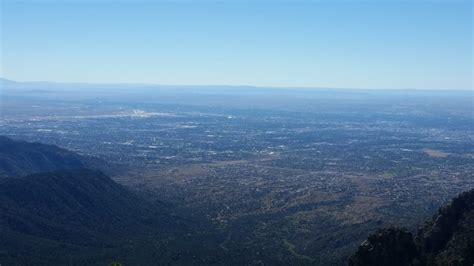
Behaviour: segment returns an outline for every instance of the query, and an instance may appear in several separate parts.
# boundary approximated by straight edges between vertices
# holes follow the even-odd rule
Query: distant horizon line
[[[15,83],[44,84],[54,84],[58,85],[62,84],[81,85],[87,85],[91,86],[95,85],[102,86],[110,85],[123,86],[136,86],[149,87],[153,86],[174,87],[243,87],[250,88],[273,89],[294,89],[317,90],[354,90],[387,91],[423,91],[428,92],[432,91],[439,92],[474,92],[473,88],[459,89],[434,89],[412,88],[371,88],[349,87],[312,86],[290,86],[286,85],[280,86],[252,85],[246,85],[242,84],[238,85],[218,84],[166,84],[147,82],[98,82],[76,81],[60,81],[32,80],[27,81],[23,80],[22,81],[1,77],[0,78],[0,83],[9,82]]]

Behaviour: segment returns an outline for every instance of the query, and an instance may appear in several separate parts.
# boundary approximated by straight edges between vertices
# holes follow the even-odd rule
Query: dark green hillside
[[[102,255],[105,262],[115,257],[126,258],[136,255],[134,250],[126,250],[131,246],[151,246],[152,241],[159,241],[167,238],[168,234],[178,234],[184,229],[183,220],[171,214],[165,206],[158,203],[151,203],[142,199],[99,172],[83,169],[34,174],[20,178],[0,178],[0,228],[2,235],[0,242],[0,263],[6,265],[27,263],[35,264],[64,263],[68,261],[80,263],[90,258],[100,262]]]

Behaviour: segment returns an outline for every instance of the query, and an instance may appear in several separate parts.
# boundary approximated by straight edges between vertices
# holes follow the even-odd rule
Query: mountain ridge
[[[94,157],[83,156],[76,153],[56,146],[34,142],[29,142],[18,140],[14,140],[4,136],[0,136],[0,178],[7,177],[19,177],[40,172],[44,172],[68,169],[89,168],[104,171],[109,174],[113,172],[106,162]]]
[[[435,214],[431,220],[427,221],[423,227],[418,230],[416,237],[405,229],[396,227],[380,229],[361,244],[355,254],[350,257],[348,263],[351,266],[358,266],[385,265],[389,266],[406,265],[418,266],[439,265],[447,265],[470,266],[474,264],[474,189],[464,192],[452,199],[450,203],[440,208],[437,214]]]

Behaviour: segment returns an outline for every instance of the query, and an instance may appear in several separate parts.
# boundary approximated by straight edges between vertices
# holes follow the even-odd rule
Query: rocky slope
[[[349,265],[355,266],[362,265],[457,265],[463,265],[470,266],[474,264],[474,189],[463,193],[451,201],[451,203],[439,209],[438,213],[420,229],[415,237],[404,229],[395,228],[383,229],[372,235],[365,241],[361,245],[357,251],[349,260]]]

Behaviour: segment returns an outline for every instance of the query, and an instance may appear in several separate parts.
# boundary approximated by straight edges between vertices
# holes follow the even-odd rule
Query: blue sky
[[[389,89],[471,89],[473,84],[472,1],[260,1],[115,1],[109,0],[87,1],[71,0],[57,1],[25,0],[1,0],[1,77],[20,81],[110,82],[207,85],[214,84],[237,85],[326,87]]]

